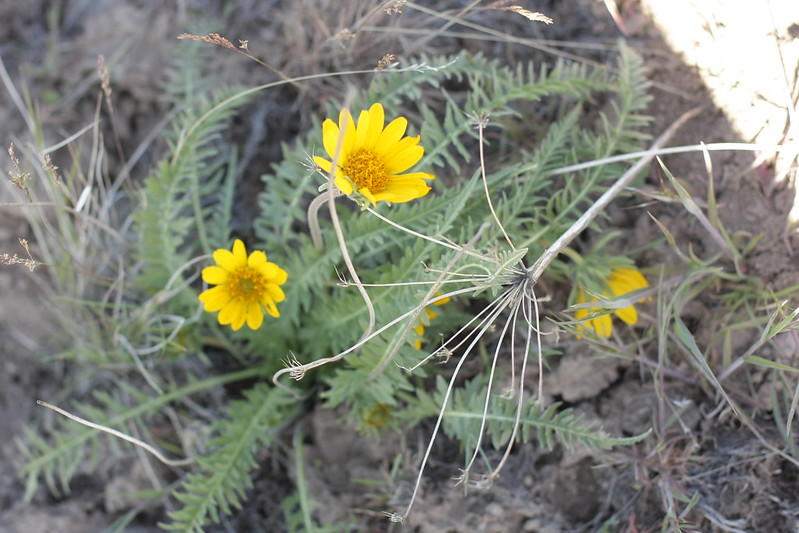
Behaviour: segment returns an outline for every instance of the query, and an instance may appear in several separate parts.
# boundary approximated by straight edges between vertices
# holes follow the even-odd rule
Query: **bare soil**
[[[468,532],[529,532],[596,531],[610,516],[618,519],[612,531],[659,531],[664,509],[657,483],[665,476],[677,476],[685,494],[700,493],[699,512],[687,516],[703,531],[795,531],[799,525],[799,490],[796,466],[769,452],[766,445],[783,446],[771,416],[769,390],[756,388],[749,415],[762,433],[757,437],[731,414],[708,414],[718,404],[711,391],[692,380],[686,366],[684,375],[667,377],[664,389],[680,419],[681,432],[662,436],[665,448],[651,451],[642,445],[601,456],[562,449],[547,451],[534,444],[518,445],[501,478],[488,491],[464,490],[450,482],[462,461],[456,443],[440,440],[418,504],[406,525],[389,524],[379,511],[406,498],[427,430],[377,441],[357,434],[335,413],[317,407],[308,413],[307,475],[320,519],[358,524],[361,531]],[[161,95],[178,33],[219,31],[233,39],[249,39],[251,51],[292,76],[323,69],[374,66],[374,46],[387,36],[362,34],[346,42],[331,41],[328,29],[343,28],[350,13],[325,2],[217,2],[56,2],[32,0],[0,4],[0,56],[16,87],[26,87],[37,102],[48,140],[54,142],[92,120],[97,97],[97,54],[113,59],[115,112],[123,150],[130,154],[156,130],[167,109]],[[44,416],[33,401],[57,396],[65,366],[49,357],[63,347],[47,307],[46,273],[32,275],[21,266],[0,267],[0,428],[0,532],[99,532],[137,502],[120,494],[150,488],[134,457],[101,461],[101,469],[77,476],[70,495],[54,497],[42,486],[28,504],[17,469],[23,460],[13,440]],[[671,143],[676,145],[757,140],[759,124],[778,123],[779,103],[744,123],[732,122],[719,93],[730,92],[724,64],[704,64],[688,50],[673,51],[675,33],[694,31],[695,53],[717,43],[733,12],[719,4],[705,24],[659,27],[661,1],[618,1],[630,42],[645,58],[653,82],[652,135],[658,135],[682,113],[698,105],[704,109]],[[762,235],[744,268],[772,291],[799,284],[798,244],[788,221],[795,193],[776,158],[745,152],[721,152],[713,156],[713,172],[721,219],[730,231],[744,239]],[[546,392],[615,435],[636,435],[650,428],[664,409],[637,364],[585,354],[565,358],[545,376]],[[326,95],[284,91],[254,105],[237,121],[232,135],[241,137],[248,166],[242,181],[256,187],[258,178],[279,155],[276,146],[303,130],[301,108],[312,110]],[[582,0],[568,3],[544,2],[535,8],[556,19],[553,26],[533,25],[511,13],[488,12],[480,23],[518,36],[611,46],[623,36],[601,2]],[[283,531],[279,502],[294,490],[289,457],[265,456],[248,504],[212,531]],[[679,203],[659,203],[614,214],[632,249],[661,237],[647,210],[674,233],[679,244],[703,257],[719,252],[718,246]],[[737,38],[775,42],[793,53],[799,40],[799,14],[788,3],[767,3],[745,9],[783,9],[770,27]],[[222,49],[207,70],[219,82],[263,83],[270,73]],[[514,62],[545,57],[520,46],[445,38],[428,44],[443,52],[465,47]],[[705,198],[709,174],[700,154],[665,157],[666,166],[700,198]],[[704,346],[713,345],[719,301],[700,297],[685,313],[693,333]],[[32,238],[18,208],[0,205],[0,252],[23,254],[16,238]],[[0,142],[24,142],[27,127],[9,94],[0,90]],[[146,509],[127,532],[155,532],[164,509]],[[669,250],[651,249],[638,259],[644,265],[666,263],[681,268]],[[760,355],[796,366],[797,340],[785,339],[784,350]],[[398,36],[392,50],[402,57],[419,50],[419,40]],[[141,175],[158,159],[159,144],[133,168]],[[662,175],[654,165],[644,190],[660,192]],[[680,1],[686,21],[709,12]],[[0,202],[22,202],[17,190],[0,188]],[[608,59],[602,49],[575,50],[597,62]],[[770,387],[764,371],[737,376]],[[402,457],[407,468],[393,479],[389,472],[396,457]],[[746,334],[732,348],[735,354],[755,340]],[[789,56],[788,71],[796,88],[796,56]],[[120,165],[109,140],[110,168]],[[382,14],[369,24],[394,24]],[[738,106],[735,114],[762,112]],[[403,16],[420,16],[407,6]]]

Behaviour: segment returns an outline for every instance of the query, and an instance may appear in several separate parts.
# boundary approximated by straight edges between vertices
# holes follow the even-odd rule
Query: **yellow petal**
[[[612,320],[610,315],[604,315],[596,318],[586,323],[590,327],[599,335],[600,335],[608,339],[611,335],[612,329]]]
[[[246,320],[247,324],[251,329],[256,330],[262,325],[263,321],[263,313],[260,305],[256,304],[252,304],[248,306],[246,314]]]
[[[589,310],[588,308],[580,308],[575,311],[575,320],[579,321],[583,319],[589,315]],[[596,308],[592,308],[590,311],[593,312]],[[578,303],[585,303],[583,302],[579,302],[578,300]]]
[[[216,287],[210,288],[199,295],[199,300],[204,303],[204,310],[208,312],[214,312],[219,310],[226,306],[231,301],[231,296],[226,286],[222,285]]]
[[[329,174],[332,168],[332,162],[325,159],[319,156],[314,156],[313,158],[315,163],[321,168],[324,172]]]
[[[357,129],[351,113],[345,109],[339,114],[339,128],[344,131],[344,135],[343,142],[339,159],[342,161],[346,161],[347,156],[352,153],[355,147]]]
[[[361,188],[358,192],[362,195],[374,206],[375,206],[378,200],[376,196],[367,188]],[[382,191],[381,193],[377,193],[380,195],[384,194]]]
[[[352,194],[353,190],[352,183],[348,179],[341,175],[337,172],[334,180],[334,184],[343,194],[348,195]]]
[[[265,265],[267,264],[267,256],[263,251],[257,250],[251,253],[247,261],[248,267],[259,270]]]
[[[421,323],[413,328],[415,333],[419,336],[414,342],[414,347],[419,351],[422,347],[422,338],[424,334],[425,330],[425,326]]]
[[[616,296],[620,296],[632,291],[649,287],[647,280],[637,269],[619,269],[612,272],[608,284],[611,290]]]
[[[348,121],[352,118],[349,109],[343,108],[339,113],[338,121],[338,125],[340,129],[344,129],[346,124],[348,126]]]
[[[275,302],[282,302],[285,298],[285,293],[281,288],[276,285],[271,284],[267,284],[266,288],[266,292],[269,299]]]
[[[612,321],[609,315],[603,315],[583,322],[577,325],[578,332],[582,331],[585,329],[592,329],[595,333],[609,339],[612,329]],[[575,313],[575,319],[578,320],[583,318],[589,314],[588,309],[578,309]],[[596,308],[592,308],[589,312],[593,312],[597,310]]]
[[[202,278],[205,282],[213,285],[217,285],[222,284],[227,282],[229,275],[228,271],[218,266],[208,266],[202,270]]]
[[[253,267],[257,270],[260,275],[266,279],[269,280],[278,274],[279,267],[274,263],[270,262],[265,262]]]
[[[377,153],[384,155],[391,153],[394,147],[400,140],[404,134],[407,128],[408,122],[404,117],[398,117],[398,118],[389,123],[377,139],[374,148]]]
[[[265,309],[267,313],[276,318],[280,316],[279,312],[274,302],[267,298],[264,298],[261,302]]]
[[[623,321],[628,324],[632,325],[636,324],[637,320],[637,312],[634,306],[630,304],[630,306],[623,308],[615,310],[614,313]]]
[[[242,265],[238,263],[234,255],[231,251],[224,249],[217,249],[213,254],[214,261],[222,268],[227,271],[231,272],[235,270]]]
[[[363,148],[372,149],[378,140],[383,130],[385,119],[383,106],[379,103],[374,103],[369,110],[369,118],[368,129],[365,133],[365,142],[362,146]]]
[[[288,277],[287,272],[283,269],[277,266],[277,272],[270,278],[269,282],[277,285],[281,285],[285,283]]]
[[[233,330],[236,331],[240,329],[243,325],[245,323],[246,317],[247,304],[239,303],[233,307],[233,311],[231,316],[231,320],[230,324]]]
[[[392,152],[384,156],[385,160],[386,169],[389,174],[397,174],[405,171],[417,163],[418,163],[424,154],[424,148],[418,145],[419,137],[405,137],[398,143],[396,143],[395,148]]]
[[[389,176],[388,182],[389,180],[388,188],[392,188],[396,187],[400,188],[411,187],[416,187],[421,190],[429,187],[426,181],[435,179],[434,175],[424,172],[415,172]]]
[[[246,248],[244,244],[240,239],[236,239],[234,242],[232,251],[235,259],[238,265],[243,266],[247,264],[247,255]]]
[[[323,123],[323,143],[325,150],[331,159],[335,157],[338,140],[340,131],[339,126],[334,123],[331,119],[326,119]]]
[[[218,320],[220,324],[225,325],[230,324],[234,330],[238,330],[244,322],[244,312],[245,304],[238,301],[232,301],[221,310],[218,316]]]
[[[374,195],[376,201],[385,201],[397,203],[401,203],[425,196],[431,189],[423,180],[415,177],[408,179],[403,176],[390,178],[388,187],[383,191]]]
[[[446,297],[441,299],[434,302],[433,301],[434,305],[439,306],[449,303],[451,301],[451,297]],[[438,293],[437,296],[441,296],[441,293]]]
[[[403,203],[409,202],[422,197],[426,195],[429,190],[423,193],[419,193],[414,191],[406,190],[379,193],[374,196],[374,202]]]
[[[610,315],[605,315],[599,316],[583,322],[577,325],[577,331],[580,332],[587,328],[606,338],[609,338],[612,330],[612,320]],[[576,310],[574,316],[577,321],[581,320],[593,313],[601,311],[601,308],[592,307],[590,308],[580,308]],[[588,300],[583,289],[579,288],[577,295],[577,303],[581,304],[589,302],[594,302],[597,300],[593,298]]]
[[[367,135],[371,118],[369,111],[365,110],[360,113],[357,123],[354,150],[356,151],[364,147],[367,143]]]

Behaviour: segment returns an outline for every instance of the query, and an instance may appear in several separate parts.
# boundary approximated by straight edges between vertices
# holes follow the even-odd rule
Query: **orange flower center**
[[[230,274],[228,281],[229,292],[234,299],[244,300],[246,302],[259,302],[266,292],[266,281],[260,273],[256,270],[246,266],[238,269]]]
[[[373,194],[384,190],[388,184],[388,173],[384,162],[379,156],[370,150],[363,149],[353,153],[347,158],[347,163],[342,167],[345,173],[356,185],[358,190],[365,188],[369,190]]]

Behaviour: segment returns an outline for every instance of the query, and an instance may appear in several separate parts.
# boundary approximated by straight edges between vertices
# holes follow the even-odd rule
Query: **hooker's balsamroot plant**
[[[643,438],[614,438],[558,404],[543,405],[541,386],[545,358],[560,354],[554,337],[546,335],[539,279],[574,280],[577,267],[559,255],[580,232],[604,229],[596,217],[627,185],[644,163],[628,170],[620,163],[570,167],[640,149],[647,87],[640,60],[626,48],[620,48],[617,76],[571,63],[540,70],[529,65],[512,69],[479,56],[423,57],[412,66],[374,71],[373,83],[347,103],[330,107],[326,120],[283,149],[283,160],[266,176],[252,227],[235,228],[242,240],[232,239],[236,157],[220,135],[229,118],[251,96],[287,82],[205,96],[196,92],[197,61],[187,61],[184,83],[170,92],[181,111],[174,119],[172,150],[144,183],[140,202],[134,206],[137,272],[127,282],[126,305],[120,311],[108,356],[119,360],[117,376],[89,402],[74,406],[103,426],[135,428],[141,437],[190,460],[191,466],[179,465],[178,482],[160,489],[176,504],[163,528],[173,531],[198,531],[239,506],[249,494],[260,451],[276,442],[286,426],[300,424],[304,398],[313,393],[328,408],[344,407],[351,422],[368,431],[411,431],[422,418],[436,421],[403,512],[388,512],[393,521],[408,517],[439,432],[459,442],[465,454],[461,481],[487,487],[507,462],[515,443],[536,438],[541,446],[552,447],[556,441],[601,450]],[[53,490],[67,490],[72,477],[82,468],[92,468],[102,442],[96,429],[59,422],[47,440],[31,432],[23,446],[30,459],[23,469],[31,494],[40,475]],[[576,318],[601,335],[611,327],[590,308],[593,297],[617,297],[646,285],[631,267],[602,278],[605,267],[592,275],[607,285],[577,294]],[[583,119],[590,100],[600,97],[609,101],[614,112],[589,131]],[[306,494],[283,505],[287,523],[313,523]],[[460,370],[481,351],[490,354],[483,371],[460,383]],[[247,388],[238,400],[222,400],[213,391],[231,382]],[[186,428],[199,424],[207,428],[208,439],[191,438]],[[538,390],[525,390],[530,367],[537,371]],[[154,438],[152,427],[171,425],[170,437]],[[237,370],[216,368],[220,355],[237,363]],[[629,302],[616,312],[624,321],[633,322]],[[444,333],[420,342],[424,325]],[[216,264],[199,269],[212,252]],[[214,287],[201,292],[199,277]],[[440,306],[433,324],[429,306]],[[349,109],[361,110],[356,123]]]

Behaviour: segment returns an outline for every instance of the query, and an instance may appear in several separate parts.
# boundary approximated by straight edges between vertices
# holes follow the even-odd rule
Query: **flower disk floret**
[[[243,241],[236,239],[231,250],[219,249],[212,254],[217,265],[206,267],[202,272],[203,280],[213,286],[199,295],[200,301],[204,303],[204,311],[213,312],[219,311],[218,320],[221,325],[231,325],[233,330],[238,330],[246,323],[253,331],[262,325],[264,312],[276,318],[280,316],[276,304],[286,299],[281,287],[287,280],[287,272],[274,263],[268,262],[266,254],[261,251],[255,251],[248,255]]]
[[[329,118],[323,122],[323,143],[330,160],[314,155],[314,161],[326,173],[334,172],[334,184],[344,194],[365,206],[366,201],[373,206],[380,202],[401,203],[425,196],[431,189],[427,182],[435,178],[432,174],[421,172],[403,173],[419,162],[425,151],[419,144],[420,136],[410,137],[404,136],[409,122],[402,116],[385,125],[384,107],[376,102],[369,109],[361,112],[356,125],[348,109],[344,109],[339,113],[338,125]]]

